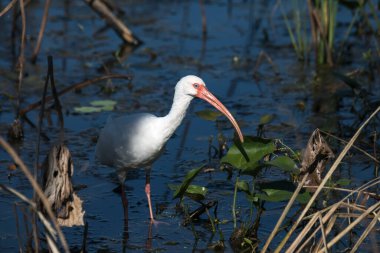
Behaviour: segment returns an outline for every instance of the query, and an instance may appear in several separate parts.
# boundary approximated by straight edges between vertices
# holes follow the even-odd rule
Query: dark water
[[[89,224],[88,247],[91,252],[103,250],[117,252],[122,250],[123,215],[120,196],[112,191],[118,184],[113,170],[97,163],[94,158],[95,138],[109,115],[122,115],[133,112],[151,112],[162,116],[170,109],[174,86],[180,77],[189,74],[199,75],[208,87],[230,110],[238,121],[245,135],[255,135],[261,115],[274,114],[276,119],[265,128],[265,137],[281,139],[296,151],[304,147],[311,132],[318,126],[348,139],[363,118],[351,108],[356,104],[363,114],[368,116],[350,88],[329,74],[318,75],[312,58],[308,65],[297,61],[280,10],[274,7],[276,1],[206,1],[207,37],[203,40],[200,7],[198,1],[126,1],[118,4],[125,13],[126,23],[145,43],[134,51],[127,52],[117,59],[115,55],[123,50],[121,41],[112,29],[104,29],[104,22],[82,1],[53,1],[49,14],[49,19],[37,65],[27,63],[21,96],[21,108],[40,99],[47,69],[46,56],[53,55],[58,89],[83,80],[109,73],[134,74],[131,82],[116,79],[91,85],[77,93],[68,93],[61,98],[65,114],[65,137],[75,162],[74,184],[87,186],[77,193],[84,202],[85,218]],[[214,136],[213,145],[217,145],[216,136],[221,133],[230,139],[234,133],[226,118],[213,122],[200,119],[193,113],[211,107],[200,101],[194,101],[185,120],[168,144],[163,155],[154,165],[152,173],[152,200],[155,211],[159,207],[158,220],[168,223],[153,228],[151,245],[147,241],[149,226],[148,219],[149,215],[144,191],[145,171],[136,171],[130,174],[126,182],[129,201],[130,237],[127,248],[139,251],[150,249],[176,252],[207,249],[208,245],[222,239],[219,233],[213,234],[204,215],[203,221],[196,223],[194,228],[199,237],[196,241],[192,228],[181,226],[183,216],[176,212],[176,200],[172,200],[173,193],[167,185],[180,183],[187,171],[209,162],[208,149],[210,136]],[[17,77],[14,66],[17,60],[18,40],[15,49],[16,53],[12,55],[11,26],[11,12],[0,19],[0,87],[1,91],[0,134],[4,137],[15,115],[15,101],[5,95],[14,94]],[[195,183],[209,188],[208,199],[218,201],[218,218],[227,222],[218,226],[226,241],[227,251],[232,251],[227,241],[233,229],[231,210],[234,180],[228,180],[226,173],[218,170],[218,160],[213,159],[209,165],[216,168],[215,172],[197,176]],[[0,191],[0,247],[2,252],[16,252],[18,243],[13,206],[14,198]],[[353,187],[373,176],[372,164],[360,154],[356,159],[347,159],[339,172],[339,177],[351,178]],[[11,158],[1,149],[0,164],[3,171],[0,175],[0,183],[13,187],[27,195],[31,195],[30,185],[20,171],[6,170]],[[343,72],[366,68],[369,64],[360,56],[372,42],[350,36],[351,49],[348,53],[348,63],[334,69]],[[43,2],[33,3],[27,8],[27,41],[26,54],[28,58],[37,39]],[[36,130],[24,123],[25,139],[15,147],[28,166],[32,168],[35,160]],[[259,231],[259,239],[263,241],[269,234],[286,202],[278,203],[266,203]],[[114,111],[86,114],[74,114],[74,107],[87,106],[92,100],[111,99],[118,102]],[[52,124],[44,123],[43,131],[51,140],[41,142],[41,161],[56,138],[59,129],[56,114],[52,113]],[[79,248],[82,244],[83,226],[63,229],[70,246]],[[379,92],[378,79],[362,78],[363,88],[370,90],[372,102],[378,103]],[[240,221],[248,220],[249,206],[243,195],[239,195],[237,203]],[[350,20],[346,18],[350,11],[340,7],[338,19],[338,34],[343,34]],[[289,178],[276,169],[259,175],[257,180],[264,181]],[[254,71],[260,52],[264,52],[273,60],[275,67],[265,61]],[[27,114],[31,120],[37,122],[39,112],[33,111]],[[114,93],[106,93],[101,90],[105,86],[116,89]],[[198,207],[196,203],[188,201],[190,211]],[[378,130],[378,125],[372,125],[373,131]],[[9,1],[0,1],[2,7]],[[284,6],[286,12],[292,6]]]

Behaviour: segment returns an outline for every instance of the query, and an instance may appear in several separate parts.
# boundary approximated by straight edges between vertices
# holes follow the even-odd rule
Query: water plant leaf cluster
[[[288,153],[281,151],[283,147],[276,140],[250,136],[245,136],[245,143],[238,142],[229,148],[228,152],[219,162],[231,166],[240,174],[253,176],[253,181],[249,182],[245,180],[236,180],[236,189],[240,191],[245,192],[248,200],[253,202],[264,201],[278,202],[290,199],[295,188],[293,183],[285,180],[269,183],[255,184],[254,179],[263,169],[270,168],[280,169],[281,171],[290,175],[298,175],[299,171],[295,157],[290,157]],[[181,200],[185,196],[189,197],[195,201],[204,199],[208,190],[204,187],[195,185],[191,185],[191,183],[203,168],[203,166],[191,170],[187,173],[181,185],[172,185],[168,186],[174,191],[174,198],[180,198]],[[305,192],[296,199],[302,204],[308,201],[310,197],[309,193]]]
[[[193,180],[199,173],[203,168],[203,166],[200,167],[196,168],[195,168],[189,171],[186,175],[181,185],[170,185],[169,187],[173,190],[175,190],[173,197],[175,200],[175,198],[179,198],[182,200],[185,195],[191,198],[196,200],[203,199],[207,193],[207,189],[204,187],[199,186],[195,185],[190,185]]]

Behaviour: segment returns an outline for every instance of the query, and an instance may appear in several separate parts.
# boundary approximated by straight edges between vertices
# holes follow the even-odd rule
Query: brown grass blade
[[[59,226],[51,209],[49,202],[43,193],[40,187],[29,170],[21,159],[12,147],[0,136],[0,146],[2,146],[7,153],[11,156],[14,161],[19,167],[26,177],[31,184],[34,190],[40,199],[49,217],[53,223],[61,242],[65,252],[68,253],[70,252],[68,245],[62,231]]]
[[[380,208],[380,202],[377,202],[369,208],[361,215],[342,231],[329,242],[327,246],[329,249],[336,243],[352,229],[358,224],[372,212],[373,212]],[[321,252],[323,251],[318,251]]]
[[[278,246],[275,251],[276,252],[280,252],[292,234],[298,226],[303,219],[305,215],[308,211],[321,191],[324,186],[331,177],[334,172],[345,156],[363,129],[369,122],[380,110],[380,105],[370,116],[359,128],[351,139],[341,152],[335,161],[330,169],[327,173],[319,186],[305,207],[303,211],[298,218],[287,234]]]
[[[378,211],[373,219],[367,227],[354,246],[351,250],[350,253],[352,253],[356,252],[361,244],[368,235],[372,230],[378,221],[378,220],[380,217],[380,211]]]

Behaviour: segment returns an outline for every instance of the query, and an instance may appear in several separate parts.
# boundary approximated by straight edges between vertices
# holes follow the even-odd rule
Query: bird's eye
[[[196,90],[197,89],[199,88],[199,84],[198,83],[194,83],[193,86]]]

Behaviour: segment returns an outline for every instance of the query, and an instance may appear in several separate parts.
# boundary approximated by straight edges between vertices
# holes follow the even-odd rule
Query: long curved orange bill
[[[244,140],[243,135],[236,121],[232,115],[224,105],[203,85],[201,85],[198,89],[197,96],[196,94],[197,97],[206,101],[212,105],[226,116],[230,121],[238,134],[240,140],[243,144]]]

